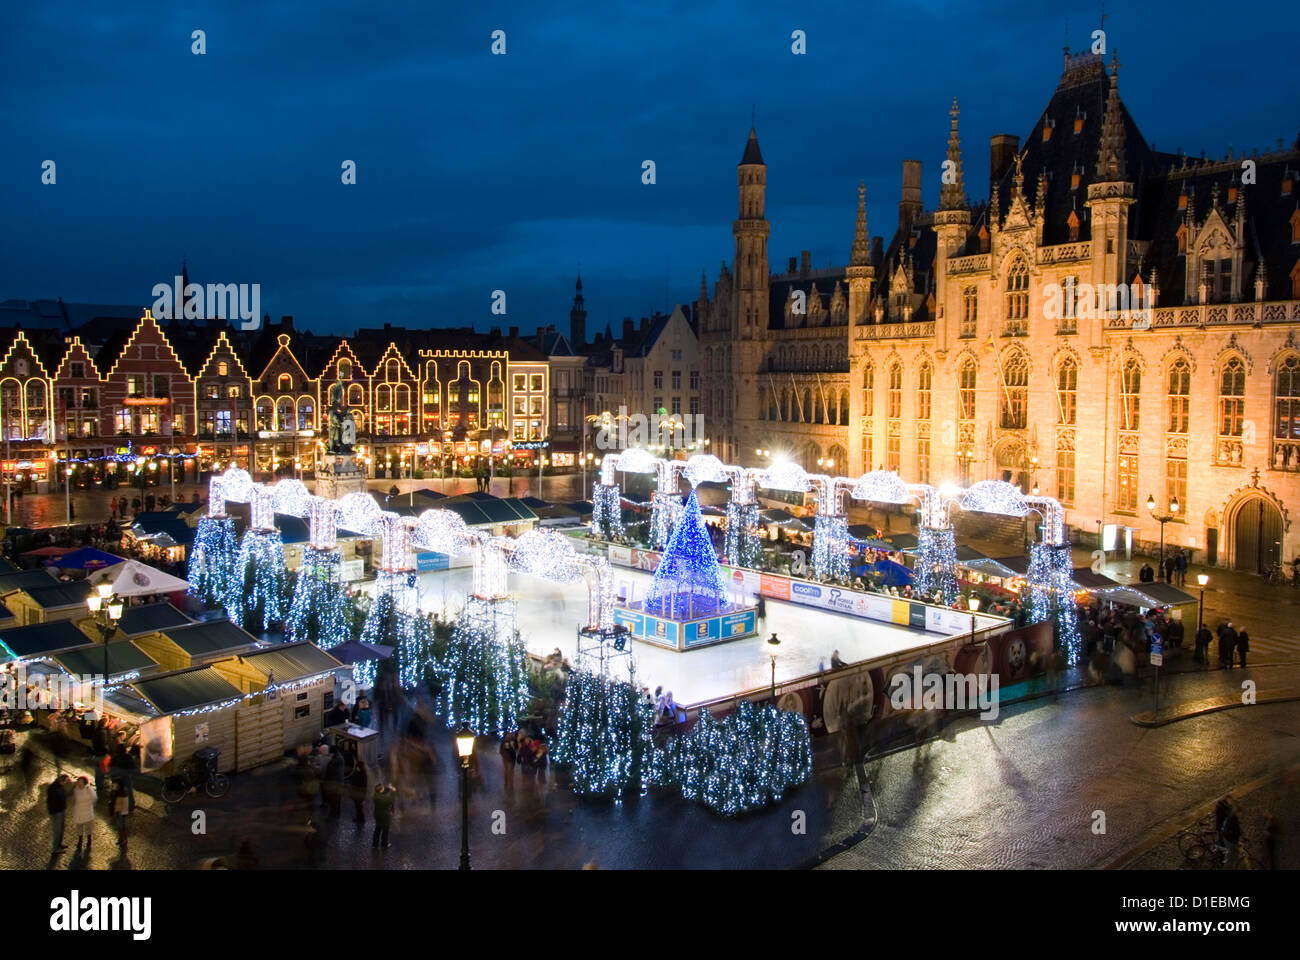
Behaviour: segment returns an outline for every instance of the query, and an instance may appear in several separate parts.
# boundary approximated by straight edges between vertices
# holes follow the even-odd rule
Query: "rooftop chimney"
[[[516,326],[510,326],[508,329],[510,338],[517,338],[519,334],[519,328]]]
[[[788,273],[793,276],[797,270],[798,258],[792,256],[789,258],[788,265]]]
[[[1019,141],[1018,135],[998,134],[992,136],[990,140],[990,162],[991,178],[994,183],[1000,182],[1003,177],[1013,164],[1015,155],[1018,153]]]
[[[294,330],[294,319],[292,315],[282,315],[281,322],[282,327],[288,330]]]
[[[635,329],[634,323],[632,317],[625,317],[623,320],[623,339],[629,339],[633,336]]]
[[[899,208],[899,230],[908,230],[922,212],[921,188],[922,162],[917,160],[904,160],[902,170],[902,184]]]
[[[800,260],[800,277],[805,279],[808,275],[810,270],[810,250],[802,250]]]

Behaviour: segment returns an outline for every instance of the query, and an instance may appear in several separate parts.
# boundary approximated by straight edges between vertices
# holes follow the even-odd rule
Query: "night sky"
[[[67,301],[148,305],[154,283],[168,282],[187,256],[193,282],[261,283],[263,313],[294,315],[300,329],[336,333],[386,322],[410,326],[567,326],[575,273],[581,263],[591,331],[696,297],[703,268],[712,289],[721,261],[731,258],[738,164],[754,108],[767,175],[772,267],[807,247],[816,266],[848,261],[859,179],[866,180],[870,231],[887,236],[896,222],[901,160],[923,159],[926,207],[936,205],[952,96],[960,97],[967,193],[985,196],[991,133],[1028,134],[1059,80],[1068,19],[1071,49],[1085,49],[1101,6],[1016,3],[668,3],[584,5],[592,13],[544,3],[347,3],[90,4],[46,0],[5,4],[0,16],[0,183],[0,300],[63,297]],[[1198,155],[1267,148],[1296,137],[1293,17],[1282,3],[1222,4],[1154,1],[1108,5],[1108,42],[1120,52],[1120,91],[1149,144]],[[508,315],[491,315],[491,290],[507,291]],[[506,30],[507,55],[489,53],[494,29]],[[41,163],[57,162],[57,185],[41,185]],[[357,162],[357,185],[339,182],[344,160]],[[790,53],[794,29],[807,33],[807,55]],[[190,53],[194,29],[206,30],[206,55]],[[640,183],[645,159],[657,163],[657,184]]]

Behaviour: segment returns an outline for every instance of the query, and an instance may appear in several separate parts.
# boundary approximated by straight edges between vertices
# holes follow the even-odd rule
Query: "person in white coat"
[[[98,794],[85,776],[78,778],[72,793],[72,803],[73,823],[77,837],[77,853],[81,854],[82,840],[85,839],[85,851],[88,857],[90,850],[94,817],[94,809]]]

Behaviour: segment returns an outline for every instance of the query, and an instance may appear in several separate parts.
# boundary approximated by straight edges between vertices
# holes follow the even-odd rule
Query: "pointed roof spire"
[[[759,146],[755,127],[751,126],[751,128],[740,165],[764,165]]]
[[[1098,153],[1097,176],[1101,181],[1121,181],[1125,179],[1126,171],[1124,142],[1125,134],[1118,90],[1118,78],[1119,64],[1116,50],[1112,55],[1110,82],[1102,128],[1102,135]]]
[[[581,279],[580,268],[577,274],[576,285],[576,291],[580,294],[582,290],[582,283]]]
[[[703,302],[708,302],[708,296],[706,275],[704,270],[701,270],[701,276],[700,295],[698,299]]]
[[[870,240],[867,229],[867,223],[865,209],[865,183],[860,181],[859,188],[859,197],[854,241],[852,249],[850,266],[865,266],[870,264]]]
[[[958,118],[959,112],[957,98],[955,97],[950,111],[951,123],[940,203],[940,209],[945,210],[965,208],[967,202],[964,189],[958,128]],[[956,175],[950,183],[949,171]]]

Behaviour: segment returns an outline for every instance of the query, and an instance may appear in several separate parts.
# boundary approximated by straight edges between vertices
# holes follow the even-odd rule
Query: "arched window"
[[[1002,369],[1003,383],[1000,423],[1003,429],[1023,429],[1027,423],[1028,366],[1024,354],[1017,350],[1007,357]]]
[[[1121,374],[1121,393],[1120,430],[1135,431],[1139,429],[1140,421],[1140,404],[1141,370],[1136,358],[1129,358],[1123,367]]]
[[[874,365],[868,362],[863,369],[862,392],[862,417],[872,417],[874,409]]]
[[[839,412],[838,423],[841,425],[847,425],[849,421],[849,391],[846,389],[840,391],[839,396]],[[844,461],[847,469],[847,456]]]
[[[338,379],[343,380],[348,380],[352,378],[352,363],[346,359],[340,359],[338,363]]]
[[[354,407],[364,407],[364,389],[360,384],[352,383],[347,387],[347,405]]]
[[[277,381],[277,390],[280,392],[292,392],[293,388],[293,377],[289,374],[285,373],[278,376]]]
[[[887,400],[887,411],[886,416],[891,419],[898,419],[901,414],[902,365],[895,361],[890,367],[888,373]]]
[[[811,390],[806,389],[803,394],[802,411],[802,418],[803,422],[812,422],[813,412],[812,395]]]
[[[959,369],[958,380],[958,408],[959,418],[963,420],[975,420],[976,402],[977,368],[974,359],[967,357]]]
[[[1167,399],[1168,407],[1168,418],[1167,433],[1186,434],[1189,428],[1190,390],[1190,366],[1187,360],[1179,358],[1169,366]]]
[[[376,412],[388,412],[391,408],[391,389],[389,385],[385,384],[379,384],[375,390],[375,408]]]
[[[972,286],[963,290],[963,303],[960,332],[960,338],[972,338],[976,336],[978,311],[978,291],[976,287]]]
[[[386,364],[386,368],[385,379],[392,384],[401,381],[400,364],[396,359],[390,359]]]
[[[1067,431],[1058,438],[1056,454],[1056,474],[1057,484],[1056,497],[1062,504],[1069,505],[1074,502],[1075,494],[1075,455],[1073,431]]]
[[[1004,333],[1012,335],[1022,335],[1027,332],[1029,292],[1029,270],[1024,260],[1018,258],[1007,273],[1005,304]]]
[[[308,397],[300,397],[297,405],[298,419],[298,429],[303,430],[314,429],[315,425],[314,416],[314,402],[312,398]]]
[[[276,407],[276,430],[285,431],[291,431],[295,429],[296,420],[294,399],[290,397],[282,397],[277,400]]]
[[[217,365],[217,375],[220,377],[224,377],[228,376],[228,363],[225,361],[219,361]]]
[[[272,417],[273,405],[270,397],[262,397],[257,399],[255,409],[255,415],[256,429],[261,430],[272,430],[273,426]]]
[[[1244,415],[1245,366],[1239,357],[1232,357],[1222,368],[1220,379],[1220,437],[1242,437]]]
[[[819,424],[826,422],[825,413],[825,407],[822,394],[819,389],[814,395],[814,415],[813,422]]]
[[[931,365],[927,362],[923,362],[918,371],[917,413],[915,417],[919,420],[929,420],[931,416],[932,379],[933,373]]]
[[[1280,363],[1275,378],[1275,423],[1274,436],[1280,442],[1276,444],[1273,459],[1273,466],[1278,469],[1295,470],[1300,469],[1300,358],[1293,353]]]
[[[1057,423],[1064,425],[1074,425],[1077,421],[1078,366],[1073,357],[1068,356],[1063,359],[1058,368],[1057,384],[1058,416]]]

